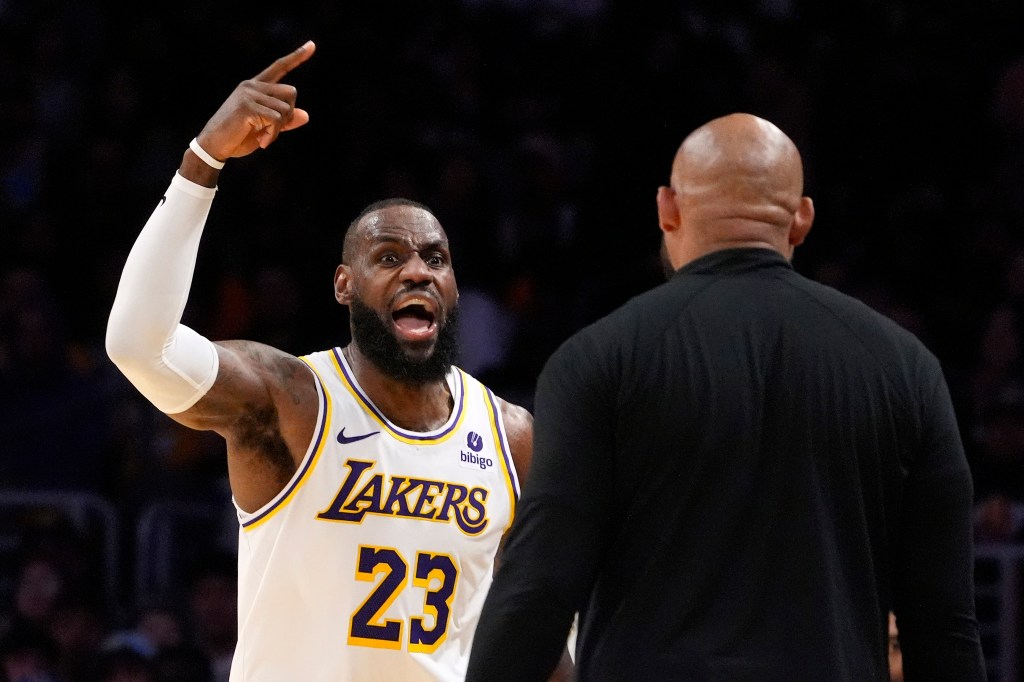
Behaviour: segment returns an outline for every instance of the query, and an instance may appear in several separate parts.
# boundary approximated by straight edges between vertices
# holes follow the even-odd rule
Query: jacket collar
[[[740,248],[728,248],[714,251],[691,261],[677,270],[672,278],[674,279],[683,275],[700,274],[737,274],[754,270],[772,267],[782,267],[793,270],[792,264],[780,253],[770,248],[746,247]]]

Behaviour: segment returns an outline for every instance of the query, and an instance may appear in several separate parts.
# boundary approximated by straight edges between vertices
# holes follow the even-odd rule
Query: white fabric
[[[218,160],[206,151],[198,142],[197,138],[193,138],[189,145],[190,149],[201,159],[208,165],[215,169],[222,169],[226,162]]]
[[[576,651],[579,623],[579,613],[577,612],[574,617],[567,640],[567,648],[571,661],[575,664]]]
[[[480,612],[492,579],[493,563],[501,537],[510,524],[519,485],[495,397],[477,380],[455,368],[449,376],[455,404],[448,422],[427,434],[402,430],[382,416],[353,377],[338,348],[303,357],[319,378],[321,408],[315,435],[296,474],[274,500],[252,514],[239,510],[238,640],[230,682],[340,682],[462,682]]]
[[[184,411],[196,403],[213,385],[219,367],[216,347],[207,339],[180,323],[192,281],[200,239],[216,190],[195,184],[176,173],[163,197],[139,235],[126,261],[107,325],[106,350],[111,359],[135,387],[161,411],[172,414]]]

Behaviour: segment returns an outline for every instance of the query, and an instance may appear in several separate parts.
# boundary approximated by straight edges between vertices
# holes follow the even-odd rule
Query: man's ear
[[[667,186],[659,186],[657,193],[657,210],[660,229],[666,233],[675,231],[680,226],[680,216],[678,207],[675,201],[676,194],[672,188]]]
[[[790,229],[788,240],[789,244],[794,247],[799,245],[803,242],[810,230],[815,216],[815,212],[813,202],[809,197],[804,196],[801,199],[800,205],[795,214]]]
[[[349,305],[352,299],[351,285],[352,279],[349,265],[341,264],[337,267],[334,279],[335,298],[342,305]]]

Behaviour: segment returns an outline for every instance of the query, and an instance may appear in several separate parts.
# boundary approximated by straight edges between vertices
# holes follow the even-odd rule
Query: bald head
[[[711,121],[691,133],[680,146],[673,163],[671,181],[672,187],[679,195],[694,195],[697,199],[718,195],[729,201],[747,205],[779,206],[795,212],[803,189],[803,171],[800,156],[793,142],[774,124],[750,114],[732,114]]]
[[[712,120],[685,137],[674,159],[669,186],[659,190],[659,216],[666,238],[666,248],[677,268],[676,260],[687,261],[711,251],[732,246],[761,246],[778,250],[788,258],[806,234],[813,219],[813,205],[803,194],[803,169],[800,155],[793,141],[771,122],[749,114],[735,113]]]

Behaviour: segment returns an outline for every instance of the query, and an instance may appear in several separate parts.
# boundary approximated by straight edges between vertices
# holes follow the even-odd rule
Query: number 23
[[[406,586],[409,565],[399,552],[392,548],[360,546],[355,579],[372,583],[381,575],[380,582],[356,611],[352,614],[348,639],[349,644],[379,648],[398,649],[402,647],[403,620],[385,620],[383,615]],[[415,558],[415,570],[412,580],[413,586],[425,589],[424,614],[434,616],[434,624],[429,628],[425,626],[423,617],[410,617],[409,652],[432,653],[444,642],[448,628],[458,575],[458,568],[450,555],[418,552]],[[437,579],[437,589],[430,589],[431,581]]]

